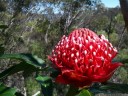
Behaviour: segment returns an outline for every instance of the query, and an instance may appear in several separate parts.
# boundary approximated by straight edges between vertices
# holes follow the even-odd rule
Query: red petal
[[[58,75],[57,79],[56,77],[56,82],[58,82],[64,84],[69,84],[68,80],[67,82],[66,79],[63,78],[62,75]]]
[[[106,70],[105,69],[101,69],[101,70],[99,68],[100,72],[101,72],[100,74],[97,74],[97,75],[93,75],[92,80],[93,82],[104,82],[111,78],[112,75],[113,75],[114,72],[119,66],[124,65],[120,63],[113,63],[113,64],[110,64],[110,66],[109,66],[110,68],[106,68]],[[106,72],[105,72],[106,71]],[[102,73],[102,74],[101,73]],[[103,74],[104,73],[104,74]],[[100,74],[101,74],[101,75]]]
[[[118,67],[124,65],[122,63],[116,62],[111,64],[110,63],[109,70],[108,68],[109,72],[114,72]]]
[[[91,85],[92,82],[91,81],[88,77],[81,75],[78,74],[74,71],[66,70],[64,71],[63,71],[62,75],[59,75],[56,80],[56,82],[59,82],[65,84],[70,84],[74,86],[79,87],[87,86]]]
[[[94,82],[105,82],[109,79],[110,79],[114,72],[113,73],[106,75],[102,76],[104,75],[101,76],[99,75],[93,75],[92,80]]]

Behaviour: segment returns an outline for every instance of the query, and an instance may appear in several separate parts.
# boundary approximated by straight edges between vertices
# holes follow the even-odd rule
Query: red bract
[[[60,74],[57,76],[56,81],[64,84],[70,84],[78,87],[89,86],[94,82],[106,82],[113,74],[115,70],[116,69],[121,65],[123,64],[119,63],[112,63],[112,59],[116,56],[117,52],[116,48],[114,48],[110,42],[102,35],[99,36],[92,31],[88,29],[84,28],[80,28],[75,30],[67,37],[64,35],[57,45],[56,45],[54,50],[52,51],[52,55],[48,57],[53,62],[54,68],[55,68],[60,71]]]

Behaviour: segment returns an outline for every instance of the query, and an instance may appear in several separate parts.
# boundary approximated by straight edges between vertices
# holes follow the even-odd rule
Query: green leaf
[[[32,65],[27,64],[26,62],[22,62],[19,64],[17,64],[7,69],[0,73],[0,79],[4,78],[5,77],[13,74],[18,72],[23,71],[28,74],[32,74],[30,73],[37,71],[38,71],[42,70]]]
[[[5,29],[9,27],[6,25],[0,25],[0,29]]]
[[[98,89],[104,90],[108,90],[112,92],[117,92],[124,93],[128,93],[128,84],[121,84],[111,83],[106,84],[108,85],[103,85]]]
[[[112,93],[118,93],[116,92],[123,93],[128,93],[128,84],[122,84],[110,83],[110,82],[105,85],[95,85],[90,88],[90,91],[95,94],[102,93],[107,93],[105,94]]]
[[[39,76],[37,77],[36,78],[37,82],[39,82],[41,86],[41,90],[44,96],[52,96],[53,92],[53,88],[52,79],[50,77],[46,76]]]
[[[59,71],[54,69],[55,68],[50,68],[52,69],[48,71],[52,71],[50,76],[53,78],[56,78],[59,74],[60,72]]]
[[[92,96],[92,94],[86,89],[84,89],[82,90],[81,91],[78,95],[75,96]]]
[[[45,67],[46,65],[43,60],[42,60],[38,58],[36,57],[38,56],[34,56],[31,54],[27,54],[21,53],[19,54],[0,54],[0,59],[17,59],[23,61],[24,61],[29,64],[33,65],[37,67],[37,66],[40,67]]]
[[[119,61],[123,63],[123,64],[128,63],[128,59],[123,59]]]
[[[45,65],[46,67],[46,65],[43,60],[37,57],[38,56],[34,56],[31,54],[0,54],[0,59],[9,59],[7,58],[12,59],[17,59],[23,61],[19,64],[17,64],[5,70],[1,73],[0,74],[0,79],[1,79],[7,76],[11,75],[20,71],[24,71],[24,76],[28,76],[33,72],[37,71],[41,71],[41,68],[45,68],[46,69]]]
[[[70,87],[66,95],[67,96],[74,96],[79,93],[78,88],[74,87],[75,86],[70,86]]]
[[[5,49],[1,44],[0,46],[0,53],[3,54],[5,50]]]
[[[1,83],[0,84],[0,96],[16,96],[15,93],[16,93],[16,89],[14,88],[7,87]]]
[[[124,58],[126,59],[114,59],[113,62],[119,62],[124,63],[122,64],[128,63],[128,58]]]

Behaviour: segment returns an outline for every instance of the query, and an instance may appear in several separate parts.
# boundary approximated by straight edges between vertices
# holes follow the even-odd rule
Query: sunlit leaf
[[[16,96],[15,93],[16,93],[16,89],[14,88],[6,87],[4,84],[0,83],[0,96]]]
[[[86,89],[84,89],[82,90],[81,91],[78,95],[75,96],[92,96],[92,94]]]
[[[19,54],[0,54],[0,59],[17,59],[23,61],[24,61],[29,64],[36,66],[43,67],[47,66],[46,65],[43,60],[40,59],[36,57],[35,59],[35,56],[31,55],[33,54],[27,54],[21,53]]]

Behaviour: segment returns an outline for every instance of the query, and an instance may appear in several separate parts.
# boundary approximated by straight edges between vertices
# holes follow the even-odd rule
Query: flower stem
[[[78,90],[80,89],[73,86],[70,86],[68,91],[66,95],[67,96],[74,96],[80,92]]]

